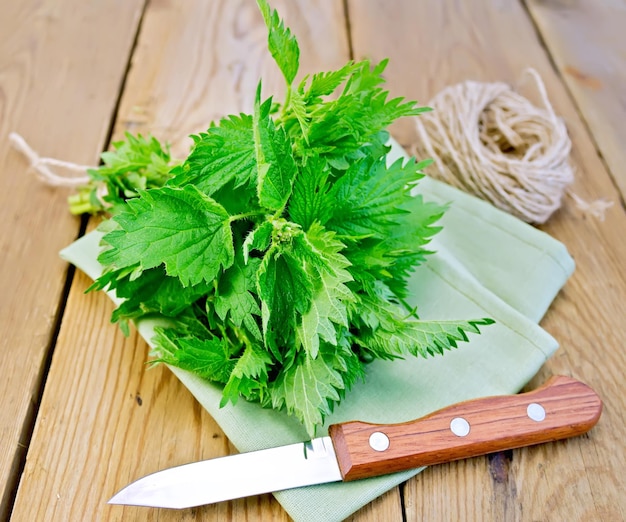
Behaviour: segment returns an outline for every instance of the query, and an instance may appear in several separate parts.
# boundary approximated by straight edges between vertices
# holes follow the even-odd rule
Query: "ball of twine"
[[[434,110],[415,118],[417,131],[421,141],[415,147],[415,156],[434,158],[435,166],[427,174],[488,201],[497,207],[530,223],[544,223],[561,204],[566,189],[574,179],[573,169],[569,162],[571,143],[563,120],[556,115],[548,99],[544,84],[536,71],[531,69],[527,71],[535,81],[545,109],[538,107],[503,83],[481,83],[469,81],[443,89],[429,104]],[[592,211],[591,205],[585,204]]]

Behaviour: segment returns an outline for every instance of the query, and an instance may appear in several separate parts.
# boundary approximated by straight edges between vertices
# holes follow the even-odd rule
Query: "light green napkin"
[[[557,342],[536,324],[574,269],[574,264],[564,246],[547,235],[475,198],[427,177],[420,182],[418,189],[428,200],[451,204],[442,222],[444,229],[430,245],[436,252],[410,279],[412,300],[422,318],[459,319],[492,317],[497,324],[483,328],[483,335],[472,335],[469,342],[442,357],[389,362],[377,361],[369,365],[366,382],[356,384],[326,424],[350,420],[389,423],[411,420],[452,403],[476,397],[517,392],[527,383],[557,348]],[[306,432],[297,422],[283,414],[242,401],[219,409],[221,389],[179,369],[171,369],[216,420],[232,443],[242,452],[307,440]],[[302,488],[276,493],[276,498],[297,522],[340,521],[388,490],[422,470],[412,471],[349,483],[338,483]],[[95,279],[102,272],[96,260],[101,235],[94,231],[66,248],[60,255]],[[154,321],[144,320],[138,323],[139,332],[149,343],[153,333]],[[407,154],[394,142],[390,160]]]

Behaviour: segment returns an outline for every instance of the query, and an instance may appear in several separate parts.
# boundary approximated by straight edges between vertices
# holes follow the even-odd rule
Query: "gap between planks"
[[[0,511],[0,519],[8,520],[13,510],[20,481],[25,467],[28,451],[37,419],[51,363],[64,315],[70,290],[74,281],[76,269],[73,265],[68,265],[65,274],[63,288],[59,298],[52,328],[45,353],[45,359],[38,375],[36,394],[31,410],[24,420],[20,437],[20,449],[16,453],[13,466],[15,471],[10,478],[10,483],[7,487],[7,494],[8,502]],[[150,0],[144,0],[124,69],[111,112],[105,140],[102,152],[106,151],[109,147],[117,120],[118,111],[128,75],[132,64],[132,59],[138,43],[143,20]],[[83,236],[87,230],[89,216],[82,215],[80,225],[75,240]]]
[[[525,12],[532,27],[533,27],[537,40],[543,49],[550,65],[554,72],[561,80],[562,85],[568,96],[588,136],[596,151],[598,157],[605,169],[609,173],[609,177],[618,195],[619,203],[624,211],[626,208],[626,200],[606,158],[602,152],[600,144],[578,99],[565,77],[565,73],[559,66],[554,55],[554,50],[550,48],[540,27],[528,4],[528,0],[520,0],[520,5]]]
[[[35,396],[30,409],[24,420],[18,444],[19,448],[15,453],[13,466],[14,472],[10,475],[6,489],[7,501],[0,511],[0,520],[8,520],[14,505],[20,481],[25,465],[29,446],[31,441],[41,402],[49,369],[51,364],[55,344],[57,339],[75,271],[75,267],[71,265],[67,267],[64,284],[58,303],[52,329],[45,352],[45,358],[39,372],[36,382]],[[80,229],[77,238],[83,234],[86,221],[82,219]]]

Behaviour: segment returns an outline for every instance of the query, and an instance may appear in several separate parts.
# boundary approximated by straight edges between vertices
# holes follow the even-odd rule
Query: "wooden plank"
[[[541,384],[549,375],[560,373],[572,375],[592,385],[606,402],[603,417],[588,436],[535,448],[433,468],[408,483],[405,490],[406,520],[623,520],[626,516],[625,479],[622,462],[626,461],[624,412],[623,374],[626,370],[626,333],[623,327],[623,303],[626,296],[626,277],[622,268],[626,252],[626,215],[619,205],[610,209],[604,222],[583,215],[568,198],[563,207],[543,229],[565,243],[578,264],[576,272],[551,307],[542,324],[562,344],[558,353],[548,362],[530,386]],[[392,10],[387,3],[371,0],[349,0],[348,6],[355,57],[392,58],[387,75],[390,91],[426,102],[445,86],[466,80],[517,82],[524,68],[532,65],[542,76],[556,111],[564,117],[574,144],[573,159],[579,171],[573,191],[588,201],[602,197],[617,200],[619,196],[561,79],[556,75],[527,14],[520,3],[486,0],[467,3],[451,0],[426,2],[396,1]],[[410,121],[393,129],[400,142],[409,146],[416,138]],[[623,131],[616,139],[626,139]]]
[[[591,0],[573,2],[525,0],[529,11],[553,59],[592,133],[599,151],[602,155],[624,200],[626,196],[626,174],[623,169],[626,159],[622,138],[626,135],[626,100],[624,87],[626,83],[626,38],[623,31],[626,26],[626,0],[616,0],[599,2]]]
[[[146,371],[147,345],[135,335],[125,340],[114,325],[108,324],[112,307],[105,295],[82,295],[89,281],[80,273],[72,286],[15,509],[13,520],[195,520],[289,520],[288,516],[270,495],[179,512],[105,505],[118,488],[145,474],[181,463],[228,454],[233,451],[218,426],[166,368],[159,367]],[[145,14],[142,29],[120,107],[115,135],[119,137],[126,130],[155,134],[159,138],[171,142],[175,157],[185,153],[190,143],[187,134],[206,129],[211,120],[232,112],[251,111],[258,76],[263,75],[265,92],[280,91],[279,73],[266,51],[266,32],[254,1],[190,1],[180,3],[151,1]],[[349,58],[342,2],[282,1],[273,2],[298,36],[301,45],[303,73],[342,65]],[[373,520],[371,513],[391,513],[387,519],[401,518],[399,495],[397,489],[357,515],[353,520]]]
[[[112,115],[142,8],[142,1],[84,2],[80,0],[0,0],[0,186],[0,252],[0,365],[3,375],[0,381],[0,519],[7,519],[32,428],[33,418],[39,399],[42,377],[46,370],[49,347],[53,339],[57,314],[62,303],[67,267],[58,257],[58,251],[78,234],[80,220],[67,214],[66,191],[45,186],[28,170],[24,158],[9,147],[8,136],[11,131],[18,131],[44,156],[63,158],[80,163],[95,163],[105,144]]]

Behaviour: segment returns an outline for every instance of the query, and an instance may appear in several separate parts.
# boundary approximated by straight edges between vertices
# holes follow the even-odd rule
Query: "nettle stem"
[[[405,308],[408,313],[408,314],[405,319],[413,318],[417,320],[421,320],[420,319],[417,313],[417,307],[415,306],[410,305],[404,298],[398,298],[398,300],[403,307]]]
[[[288,85],[281,113],[281,118],[284,118],[290,104],[292,89],[291,85]]]
[[[243,213],[234,215],[229,217],[229,222],[232,223],[239,220],[247,219],[251,217],[260,216],[265,215],[265,212],[261,211],[253,211],[251,212]]]

